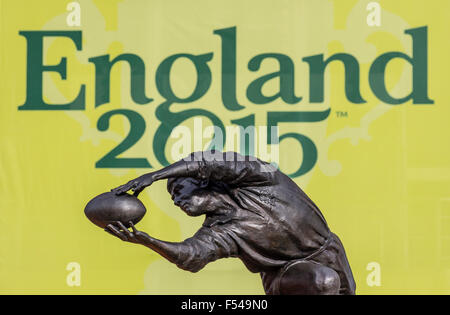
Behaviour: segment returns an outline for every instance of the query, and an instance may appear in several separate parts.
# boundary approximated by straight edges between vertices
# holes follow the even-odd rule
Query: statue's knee
[[[331,295],[339,293],[340,283],[339,275],[332,269],[322,265],[311,262],[300,262],[292,265],[287,268],[281,277],[280,281],[279,290],[280,294],[307,295]]]
[[[340,283],[341,285],[339,276],[336,271],[328,267],[324,267],[319,269],[316,275],[314,285],[316,288],[317,292],[321,292],[318,294],[324,294],[333,295],[339,293]]]

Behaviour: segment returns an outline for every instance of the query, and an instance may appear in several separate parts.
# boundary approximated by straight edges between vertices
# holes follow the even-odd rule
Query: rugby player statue
[[[355,284],[350,266],[343,246],[337,235],[331,232],[320,210],[300,188],[288,177],[270,164],[250,156],[245,156],[232,152],[212,151],[191,153],[188,157],[158,171],[146,174],[112,190],[117,195],[124,194],[131,189],[136,197],[142,190],[156,181],[166,179],[168,191],[171,195],[174,203],[190,216],[206,215],[202,226],[195,235],[179,243],[167,242],[153,238],[146,233],[137,230],[132,222],[118,222],[107,225],[105,230],[124,241],[143,245],[153,250],[182,269],[193,272],[199,271],[207,264],[220,258],[235,257],[240,258],[250,272],[260,273],[266,294],[276,295],[295,294],[355,294]]]

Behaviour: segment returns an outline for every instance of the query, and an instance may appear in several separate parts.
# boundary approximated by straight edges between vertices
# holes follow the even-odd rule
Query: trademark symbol
[[[348,116],[348,112],[346,111],[336,111],[336,116],[339,118],[347,118]]]

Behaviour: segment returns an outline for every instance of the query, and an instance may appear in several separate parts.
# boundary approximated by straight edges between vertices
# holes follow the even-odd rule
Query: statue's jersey
[[[227,204],[234,204],[234,209],[224,214],[209,213],[201,229],[194,236],[181,243],[178,267],[195,272],[201,269],[209,262],[226,257],[239,257],[251,272],[265,272],[283,267],[290,261],[308,258],[325,249],[327,243],[334,236],[330,231],[324,218],[319,209],[293,181],[270,164],[248,156],[244,157],[236,153],[221,153],[213,158],[205,158],[205,152],[192,153],[186,160],[187,174],[197,179],[208,180],[222,191],[227,199]]]

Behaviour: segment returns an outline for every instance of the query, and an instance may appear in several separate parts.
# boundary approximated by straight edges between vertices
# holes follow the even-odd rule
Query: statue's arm
[[[154,181],[171,178],[184,177],[191,177],[206,180],[210,179],[230,184],[243,186],[248,185],[266,185],[275,183],[275,176],[276,168],[269,164],[252,157],[244,156],[234,152],[207,151],[192,153],[186,158],[179,161],[160,170],[146,174],[132,180],[125,184],[113,189],[118,195],[131,189],[137,195],[145,188],[151,185]]]
[[[208,263],[216,260],[220,258],[229,257],[237,254],[237,246],[233,240],[225,234],[205,228],[201,228],[193,237],[179,243],[169,242],[159,240],[148,235],[147,233],[137,230],[131,222],[132,231],[128,230],[121,222],[116,222],[116,225],[111,224],[107,226],[106,231],[124,241],[143,245],[151,249],[159,254],[182,269],[193,272],[199,271]]]
[[[216,182],[223,182],[231,185],[240,186],[272,185],[276,183],[276,176],[277,168],[270,164],[251,156],[244,156],[235,152],[206,151],[204,152],[196,152],[191,154],[190,159],[194,162],[187,162],[186,167],[191,177],[195,177],[204,180],[212,180]]]
[[[182,247],[181,243],[175,243],[163,241],[159,240],[148,235],[147,233],[137,230],[132,222],[130,222],[131,228],[132,226],[132,231],[125,227],[125,225],[119,221],[114,224],[109,224],[105,229],[105,231],[117,237],[123,241],[139,244],[143,245],[155,251],[168,260],[176,264]]]
[[[149,186],[154,182],[158,180],[165,179],[173,177],[190,177],[194,169],[195,171],[195,166],[191,165],[189,169],[187,164],[183,159],[160,170],[153,172],[145,174],[128,182],[125,184],[115,188],[111,190],[117,194],[121,194],[131,190],[133,191],[135,196],[139,195],[142,190]]]

